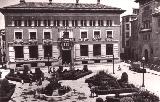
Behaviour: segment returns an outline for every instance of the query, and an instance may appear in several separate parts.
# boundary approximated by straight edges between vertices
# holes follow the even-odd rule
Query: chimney
[[[25,3],[25,0],[20,0],[20,3]]]
[[[76,0],[76,4],[80,3],[79,2],[79,0]]]
[[[49,0],[49,4],[52,4],[52,0]]]
[[[100,4],[100,0],[97,0],[97,4]]]

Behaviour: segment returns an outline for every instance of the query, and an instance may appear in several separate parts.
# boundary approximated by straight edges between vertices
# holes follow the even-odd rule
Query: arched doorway
[[[146,48],[144,52],[145,58],[146,63],[148,60],[148,50]]]

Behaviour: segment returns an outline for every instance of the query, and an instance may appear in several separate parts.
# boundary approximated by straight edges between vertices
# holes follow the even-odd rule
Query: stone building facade
[[[9,6],[1,8],[0,10],[5,17],[5,21],[6,37],[7,47],[6,51],[7,55],[7,59],[12,66],[17,67],[23,65],[21,64],[27,63],[31,64],[32,67],[36,67],[54,64],[60,57],[62,60],[62,64],[80,64],[108,62],[112,61],[114,54],[114,59],[118,61],[120,58],[119,44],[120,26],[120,14],[124,12],[122,9],[108,6],[101,4],[99,0],[97,2],[97,4],[82,4],[78,2],[78,0],[74,3],[55,3],[50,0],[50,2],[43,3],[41,2],[25,2],[25,0],[20,0],[19,4]]]
[[[139,7],[140,11],[138,16],[138,20],[139,30],[138,29],[139,36],[139,40],[138,38],[139,42],[137,46],[138,46],[138,47],[137,51],[139,56],[139,60],[143,59],[141,58],[144,57],[145,57],[145,60],[148,61],[152,61],[156,60],[160,58],[160,53],[159,55],[160,50],[159,43],[160,39],[159,38],[159,33],[160,35],[158,24],[158,18],[153,16],[153,15],[156,11],[156,10],[160,5],[160,1],[158,0],[137,0],[135,1],[139,3]]]
[[[131,25],[131,21],[135,20],[136,19],[139,12],[139,9],[135,8],[133,8],[133,14],[123,16],[122,18],[121,27],[121,50],[122,48],[121,55],[122,59],[130,59],[131,57],[131,48],[130,50],[131,45],[130,41],[132,28]]]

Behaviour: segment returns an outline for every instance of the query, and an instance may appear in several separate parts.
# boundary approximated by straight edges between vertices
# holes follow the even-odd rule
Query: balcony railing
[[[93,41],[101,41],[101,38],[99,37],[95,38],[92,38]]]
[[[52,43],[52,39],[43,39],[43,44],[46,45],[51,45]]]
[[[113,41],[113,38],[105,38],[105,41]]]
[[[79,41],[89,41],[89,39],[87,38],[80,38]]]
[[[15,39],[14,42],[14,44],[23,45],[24,41],[23,43],[23,39]]]
[[[35,39],[29,39],[28,42],[29,45],[37,45],[38,43],[39,42]]]
[[[75,38],[58,38],[58,41],[75,41]]]

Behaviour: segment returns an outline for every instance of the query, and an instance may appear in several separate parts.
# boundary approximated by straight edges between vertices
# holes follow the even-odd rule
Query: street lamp
[[[142,72],[143,74],[142,87],[145,87],[144,82],[144,69],[145,57],[142,57],[143,70]]]
[[[48,52],[48,73],[50,73],[49,64],[49,56],[50,54]]]
[[[113,56],[113,74],[115,74],[114,69],[114,53]]]

